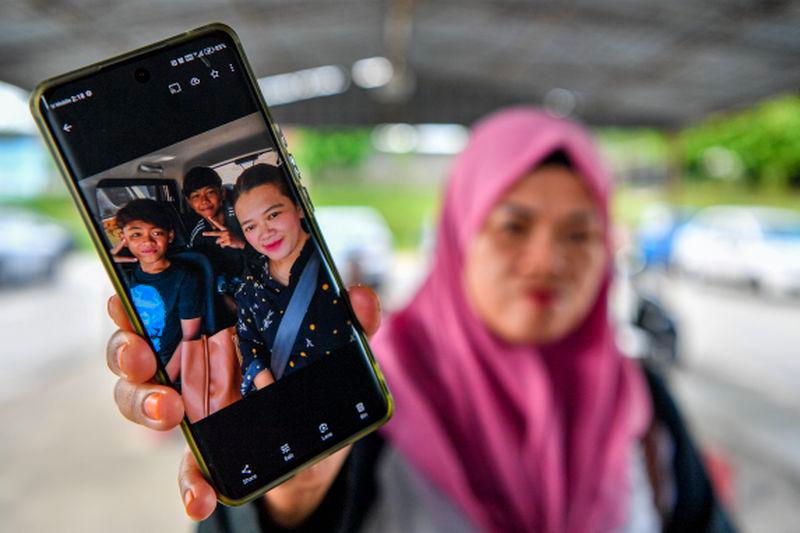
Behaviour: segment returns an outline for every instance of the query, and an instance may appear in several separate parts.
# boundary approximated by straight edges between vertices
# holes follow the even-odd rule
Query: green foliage
[[[423,230],[426,224],[434,224],[438,202],[438,188],[396,184],[384,184],[372,182],[337,184],[318,181],[308,188],[315,206],[336,205],[353,206],[357,205],[374,207],[384,216],[393,235],[395,247],[401,249],[412,249],[420,244]]]
[[[710,148],[722,148],[731,152],[742,164],[744,181],[751,186],[775,191],[785,190],[787,186],[800,187],[800,97],[793,95],[778,98],[764,102],[748,110],[719,116],[685,130],[679,136],[684,163],[688,177],[701,180],[706,178],[704,160]]]
[[[297,132],[297,141],[293,142],[296,157],[299,167],[311,177],[318,177],[325,169],[333,167],[348,168],[355,168],[372,152],[371,137],[371,130],[367,128],[350,128],[344,129],[322,128],[299,128]]]
[[[661,165],[668,157],[668,143],[663,133],[657,130],[642,128],[615,128],[605,127],[594,131],[599,147],[607,161],[614,166],[635,165]]]

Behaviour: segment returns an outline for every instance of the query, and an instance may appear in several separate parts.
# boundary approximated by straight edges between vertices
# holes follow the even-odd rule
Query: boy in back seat
[[[244,254],[245,242],[234,213],[219,176],[213,169],[206,167],[194,167],[186,175],[183,182],[182,192],[191,208],[200,218],[190,232],[189,245],[192,249],[201,253],[209,259],[215,278],[215,290],[218,296],[217,315],[218,328],[228,327],[236,323],[236,311],[233,295],[241,282],[241,278],[244,267]]]

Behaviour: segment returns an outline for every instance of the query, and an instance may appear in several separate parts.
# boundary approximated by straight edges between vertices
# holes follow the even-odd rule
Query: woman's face
[[[513,344],[544,344],[558,340],[578,327],[588,314],[598,295],[605,271],[606,257],[603,236],[603,223],[594,200],[581,178],[565,166],[542,166],[522,179],[500,199],[490,213],[483,227],[469,245],[466,256],[465,281],[468,297],[478,315],[495,335]]]
[[[248,243],[260,253],[267,256],[270,260],[279,261],[287,257],[298,246],[303,229],[301,225],[302,211],[286,196],[275,185],[265,184],[256,187],[240,195],[235,203],[235,212]]]

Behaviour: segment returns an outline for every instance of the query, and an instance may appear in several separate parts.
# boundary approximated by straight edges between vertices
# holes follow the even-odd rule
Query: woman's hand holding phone
[[[144,339],[135,334],[116,294],[108,302],[108,313],[119,328],[110,338],[107,347],[107,365],[120,378],[115,387],[114,396],[121,413],[130,420],[155,430],[169,430],[179,425],[184,415],[183,401],[175,389],[155,383],[156,358]],[[303,522],[319,505],[336,477],[349,451],[348,447],[321,461],[265,494],[264,501],[272,519],[284,527],[296,526]],[[213,511],[217,501],[214,489],[204,478],[191,452],[187,448],[181,462],[178,478],[182,499],[188,516],[194,520],[206,519]],[[367,287],[354,287],[349,290],[349,297],[356,315],[368,337],[374,335],[380,325],[380,305],[376,294]]]

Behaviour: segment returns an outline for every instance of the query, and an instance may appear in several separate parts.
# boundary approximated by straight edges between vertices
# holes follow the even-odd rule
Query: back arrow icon
[[[62,128],[65,132],[70,133],[73,127],[71,124],[65,123]]]

